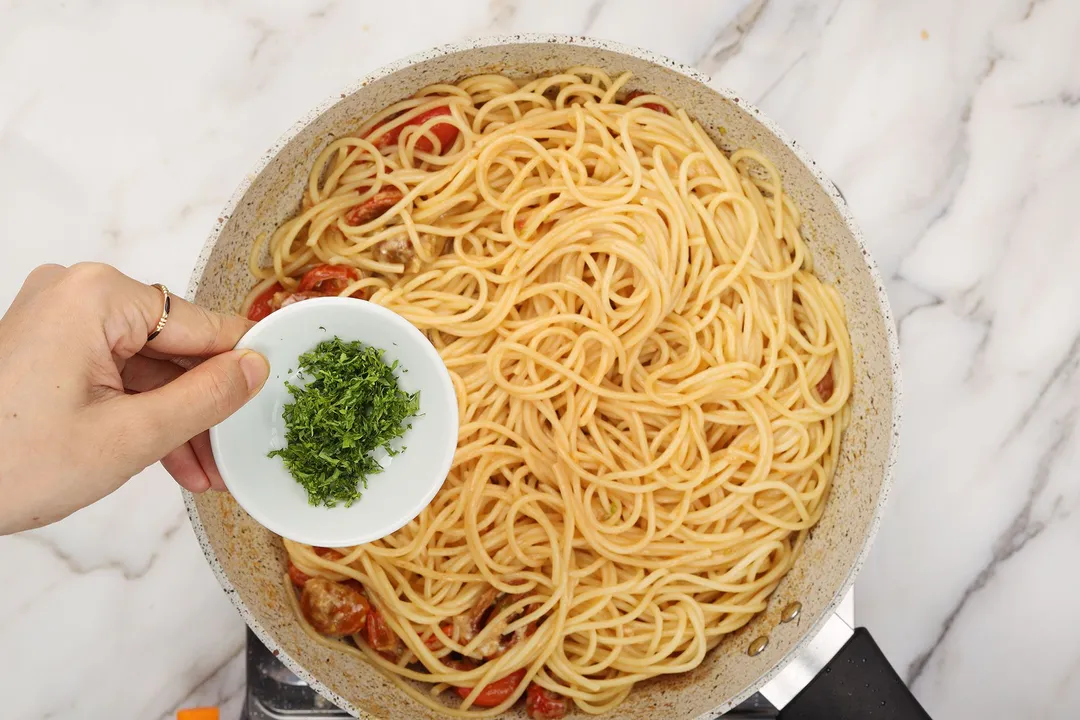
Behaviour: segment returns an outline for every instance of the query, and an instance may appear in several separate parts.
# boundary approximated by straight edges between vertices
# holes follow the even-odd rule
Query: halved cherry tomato
[[[520,685],[526,673],[526,669],[522,668],[482,688],[472,705],[479,707],[494,707],[505,701]],[[455,690],[460,697],[467,698],[474,688],[456,687]]]
[[[485,659],[490,660],[496,659],[504,654],[524,639],[530,637],[535,633],[537,625],[535,621],[529,623],[526,627],[519,629],[508,635],[503,635],[498,638],[496,642],[496,646],[494,650],[485,654]],[[491,649],[486,644],[481,646],[481,651],[490,651]]]
[[[316,292],[283,292],[274,299],[271,304],[272,312],[304,300],[323,297],[327,294]]]
[[[432,634],[424,640],[425,645],[430,649],[434,651],[440,650],[443,646],[442,642],[436,635]],[[452,637],[453,629],[453,623],[447,622],[440,625],[440,628],[445,635]]]
[[[312,287],[315,289],[292,292],[285,291],[277,282],[257,297],[249,308],[247,315],[249,320],[258,321],[284,307],[304,300],[329,296],[337,296],[353,281],[361,277],[360,272],[354,268],[340,266],[320,265],[307,272],[301,280],[300,288]],[[352,293],[350,297],[367,300],[367,291],[362,288]]]
[[[537,622],[533,621],[523,628],[519,628],[509,635],[502,631],[497,637],[491,637],[477,648],[486,660],[494,660],[503,655],[518,643],[531,636],[536,632]],[[486,616],[483,627],[488,628],[504,610],[518,600],[519,596],[507,593],[500,593]],[[504,628],[525,613],[530,612],[534,609],[530,607],[522,610],[507,618],[500,621]]]
[[[833,374],[831,366],[828,371],[816,387],[817,390],[822,402],[827,402],[833,394],[835,388]]]
[[[290,560],[288,568],[288,574],[294,585],[302,588],[312,577],[297,568]]]
[[[364,628],[371,606],[364,594],[353,587],[323,578],[315,577],[306,581],[300,600],[300,607],[304,616],[316,631],[326,636],[341,637],[357,633]]]
[[[288,568],[288,574],[293,583],[298,587],[303,587],[311,577],[299,569],[290,560]],[[319,547],[313,547],[315,553],[321,557],[334,561],[341,559],[343,554],[336,550],[331,548]],[[358,589],[362,591],[362,586],[356,583]]]
[[[365,590],[363,586],[360,582],[350,578],[345,580],[341,581],[342,584],[352,588],[366,596]]]
[[[641,106],[666,115],[671,115],[664,106],[657,103],[643,103]],[[635,98],[649,94],[639,90],[635,90],[628,94],[626,98],[627,102]]]
[[[528,717],[534,720],[560,720],[566,716],[568,709],[568,703],[566,698],[542,687],[535,683],[530,683],[527,692],[526,709]]]
[[[380,135],[373,142],[380,150],[397,144],[402,131],[405,127],[420,125],[437,116],[449,116],[451,112],[449,106],[440,106],[427,111],[408,121]],[[459,134],[459,129],[451,123],[437,123],[430,128],[431,133],[439,139],[441,147],[441,152],[445,153],[451,146]],[[416,150],[423,152],[430,152],[433,148],[432,142],[425,136],[418,139],[415,146]],[[376,133],[385,122],[370,130],[368,137]]]
[[[316,293],[326,295],[338,295],[350,284],[360,278],[360,274],[358,270],[349,266],[322,264],[314,267],[307,271],[302,278],[297,289],[297,293]]]
[[[470,609],[465,616],[470,624],[473,632],[477,631],[482,627],[481,622],[488,613],[489,608],[498,600],[501,594],[494,586],[487,586]]]
[[[272,301],[275,295],[283,291],[283,287],[278,283],[274,283],[256,298],[248,309],[247,316],[249,320],[258,321],[266,317],[274,311]]]
[[[400,201],[403,196],[402,192],[394,186],[380,191],[364,202],[350,209],[345,218],[348,225],[355,226],[364,224],[379,217]]]
[[[366,638],[370,647],[378,652],[396,655],[399,648],[399,639],[376,607],[372,605],[366,628]]]
[[[441,660],[443,664],[456,670],[461,671],[468,671],[474,669],[479,665],[471,659],[463,657],[459,658],[447,657]]]

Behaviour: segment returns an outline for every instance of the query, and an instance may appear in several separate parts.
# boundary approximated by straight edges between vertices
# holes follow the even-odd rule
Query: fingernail
[[[269,370],[269,366],[267,360],[259,353],[248,349],[239,359],[239,363],[246,380],[249,392],[253,393],[261,388],[268,376]]]

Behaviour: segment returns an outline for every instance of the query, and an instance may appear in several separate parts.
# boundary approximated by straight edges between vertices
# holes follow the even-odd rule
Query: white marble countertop
[[[0,1],[0,308],[6,308],[26,272],[41,262],[106,261],[141,279],[183,289],[197,253],[224,202],[264,149],[312,106],[382,63],[437,44],[497,32],[551,31],[599,36],[648,47],[700,68],[762,107],[810,152],[847,195],[884,274],[900,326],[907,402],[899,474],[882,530],[857,586],[857,613],[935,718],[1080,717],[1080,622],[1073,611],[1080,586],[1080,433],[1080,229],[1080,4],[1072,0],[933,0],[547,1],[261,3],[260,2]],[[177,489],[160,468],[152,468],[111,497],[53,527],[0,540],[0,716],[16,718],[169,718],[177,706],[223,703],[225,719],[236,718],[243,684],[243,626],[211,574],[188,526]]]

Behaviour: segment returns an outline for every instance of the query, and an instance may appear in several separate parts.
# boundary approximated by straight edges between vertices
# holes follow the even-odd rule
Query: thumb
[[[139,434],[143,438],[138,447],[131,448],[133,459],[144,465],[152,464],[193,437],[226,419],[255,395],[265,382],[269,372],[268,362],[261,354],[247,349],[230,351],[213,356],[160,388],[125,398],[134,416],[126,419],[141,428]]]

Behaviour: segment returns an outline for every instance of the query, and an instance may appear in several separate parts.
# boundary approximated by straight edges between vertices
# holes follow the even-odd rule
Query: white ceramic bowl
[[[352,546],[385,537],[415,518],[441,488],[452,462],[458,436],[458,407],[450,375],[435,348],[419,330],[394,312],[375,304],[348,298],[317,298],[286,306],[255,325],[236,346],[261,352],[269,360],[270,374],[262,390],[238,412],[211,430],[211,445],[222,477],[236,501],[259,523],[279,535],[307,544],[328,547]],[[296,381],[299,355],[336,336],[345,341],[358,341],[384,350],[383,359],[388,363],[399,362],[395,373],[402,391],[419,392],[420,414],[410,420],[412,426],[400,441],[404,452],[381,460],[383,471],[369,476],[367,488],[352,506],[312,506],[305,490],[290,474],[280,457],[267,457],[270,451],[284,446],[285,428],[281,410],[292,400],[284,381]]]

